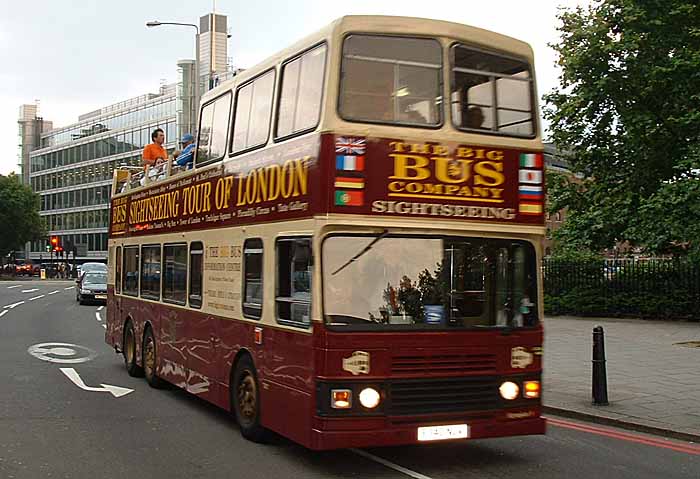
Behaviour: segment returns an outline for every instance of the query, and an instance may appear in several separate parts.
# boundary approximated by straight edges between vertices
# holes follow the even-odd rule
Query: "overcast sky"
[[[8,146],[0,157],[0,175],[16,170],[18,148],[17,123],[20,104],[39,102],[41,116],[59,126],[75,123],[79,115],[122,100],[149,92],[156,92],[162,80],[175,82],[177,59],[194,58],[194,30],[186,27],[163,26],[149,29],[144,24],[150,20],[197,23],[199,17],[211,11],[215,3],[210,0],[123,0],[117,1],[65,0],[0,0],[0,144]],[[229,54],[235,66],[246,68],[341,16],[349,14],[378,14],[412,16],[447,20],[476,26],[512,36],[530,43],[535,51],[539,95],[549,91],[557,82],[554,53],[546,44],[557,41],[556,16],[558,7],[589,3],[589,0],[491,0],[486,2],[471,0],[354,0],[350,2],[319,0],[297,0],[219,1],[215,2],[217,13],[227,14],[230,29]]]

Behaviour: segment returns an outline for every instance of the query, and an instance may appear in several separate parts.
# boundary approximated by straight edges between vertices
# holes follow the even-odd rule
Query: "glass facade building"
[[[41,134],[40,147],[29,154],[29,184],[41,197],[41,215],[45,218],[50,236],[58,236],[64,250],[75,244],[78,251],[77,261],[106,260],[110,192],[113,170],[120,165],[140,166],[143,147],[151,142],[151,132],[157,128],[164,129],[166,137],[165,147],[170,153],[177,145],[177,84],[161,87],[159,93],[139,96],[81,116],[78,123]],[[46,250],[47,240],[31,241],[29,255],[32,260],[48,260],[49,254]]]

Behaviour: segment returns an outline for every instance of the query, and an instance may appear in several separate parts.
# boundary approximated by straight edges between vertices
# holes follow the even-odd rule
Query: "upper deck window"
[[[472,131],[496,133],[511,136],[520,136],[529,137],[534,135],[533,99],[532,94],[533,84],[529,66],[525,61],[479,50],[461,45],[457,45],[452,48],[453,72],[451,90],[451,101],[453,122],[458,128]]]
[[[313,128],[318,124],[323,88],[323,80],[325,64],[326,46],[321,45],[284,64],[282,69],[281,94],[279,100],[276,137],[284,137]]]
[[[220,159],[224,156],[226,149],[226,141],[228,129],[231,104],[231,94],[228,93],[203,106],[201,111],[200,120],[199,136],[197,142],[197,152],[196,165],[202,165]]]
[[[233,153],[250,149],[265,144],[268,138],[275,80],[275,70],[270,70],[237,90],[236,97],[235,116],[231,146]]]
[[[441,46],[437,40],[401,37],[360,35],[350,35],[345,39],[343,47],[342,74],[339,109],[342,118],[353,121],[421,126],[438,126],[442,121],[441,70]]]

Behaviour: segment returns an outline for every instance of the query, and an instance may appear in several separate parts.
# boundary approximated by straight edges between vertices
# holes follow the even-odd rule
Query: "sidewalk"
[[[579,318],[559,316],[545,318],[544,374],[543,399],[546,410],[556,413],[622,425],[636,429],[672,435],[700,441],[700,323],[613,319],[603,318]],[[591,401],[591,380],[592,330],[597,325],[604,326],[609,406],[592,406]],[[676,343],[696,341],[696,347],[683,347]]]

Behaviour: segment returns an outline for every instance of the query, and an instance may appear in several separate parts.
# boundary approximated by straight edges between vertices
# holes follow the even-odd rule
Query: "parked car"
[[[83,274],[79,281],[76,281],[76,299],[80,304],[84,304],[88,301],[95,301],[106,302],[107,294],[107,272],[89,271]]]

